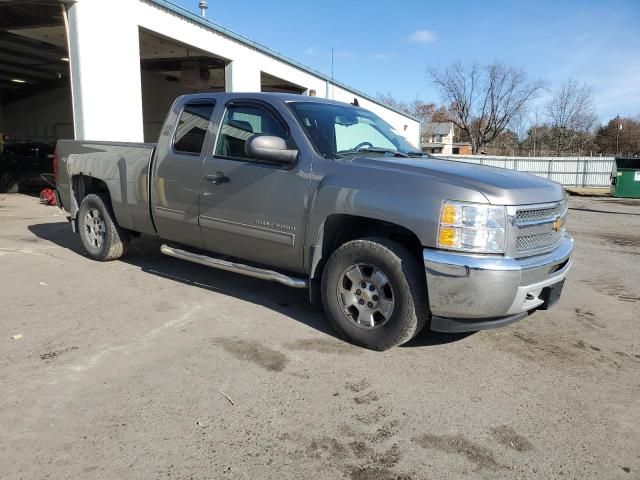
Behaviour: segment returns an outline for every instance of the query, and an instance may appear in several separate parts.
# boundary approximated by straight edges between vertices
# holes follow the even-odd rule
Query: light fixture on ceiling
[[[60,60],[65,62],[69,62],[69,58],[67,57],[61,57]]]
[[[12,78],[11,81],[12,82],[20,84],[22,84],[26,83],[26,81],[22,79],[18,78]]]

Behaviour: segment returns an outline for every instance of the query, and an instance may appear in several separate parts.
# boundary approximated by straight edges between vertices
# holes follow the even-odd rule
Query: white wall
[[[76,139],[91,140],[143,141],[143,125],[138,27],[135,12],[135,0],[78,0],[67,7],[69,49],[75,130]]]
[[[69,87],[62,87],[57,89],[2,106],[2,115],[0,121],[0,132],[9,135],[16,140],[26,140],[33,141],[54,142],[58,139],[69,139],[74,138],[73,119]]]
[[[325,79],[283,61],[231,37],[213,30],[195,21],[145,0],[78,0],[68,9],[71,70],[72,76],[74,115],[76,122],[76,137],[80,139],[134,141],[142,141],[151,130],[143,128],[143,108],[138,41],[138,26],[231,61],[224,71],[227,91],[261,91],[260,72],[281,78],[309,90],[315,90],[318,95],[351,103],[356,97],[362,107],[370,109],[387,121],[414,146],[419,147],[419,123],[340,87],[329,88]]]

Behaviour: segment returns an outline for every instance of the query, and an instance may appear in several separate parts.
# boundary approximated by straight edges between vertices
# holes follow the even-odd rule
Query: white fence
[[[511,157],[476,155],[463,156],[459,155],[450,156],[436,155],[440,158],[457,161],[492,166],[525,172],[553,180],[565,186],[597,188],[610,188],[610,177],[614,164],[614,157]]]

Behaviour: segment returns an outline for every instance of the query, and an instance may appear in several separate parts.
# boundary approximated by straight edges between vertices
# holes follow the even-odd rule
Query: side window
[[[251,159],[245,155],[245,143],[253,134],[265,134],[277,136],[286,140],[288,137],[288,132],[286,128],[276,116],[268,110],[262,107],[253,105],[230,105],[225,114],[217,144],[215,154],[221,156],[242,159]]]
[[[174,138],[173,146],[176,152],[191,154],[200,154],[215,104],[216,103],[194,103],[186,105],[180,115]]]

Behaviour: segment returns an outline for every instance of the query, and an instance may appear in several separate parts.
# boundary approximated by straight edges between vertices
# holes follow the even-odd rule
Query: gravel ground
[[[640,201],[572,197],[569,226],[577,240],[575,263],[558,306],[503,329],[467,335],[422,334],[409,345],[378,354],[337,340],[319,310],[307,304],[304,292],[161,256],[155,239],[136,240],[132,253],[120,262],[100,263],[87,259],[60,210],[39,205],[37,198],[6,194],[0,197],[0,465],[1,478],[143,479],[162,478],[189,479],[406,479],[517,478],[640,479]]]

